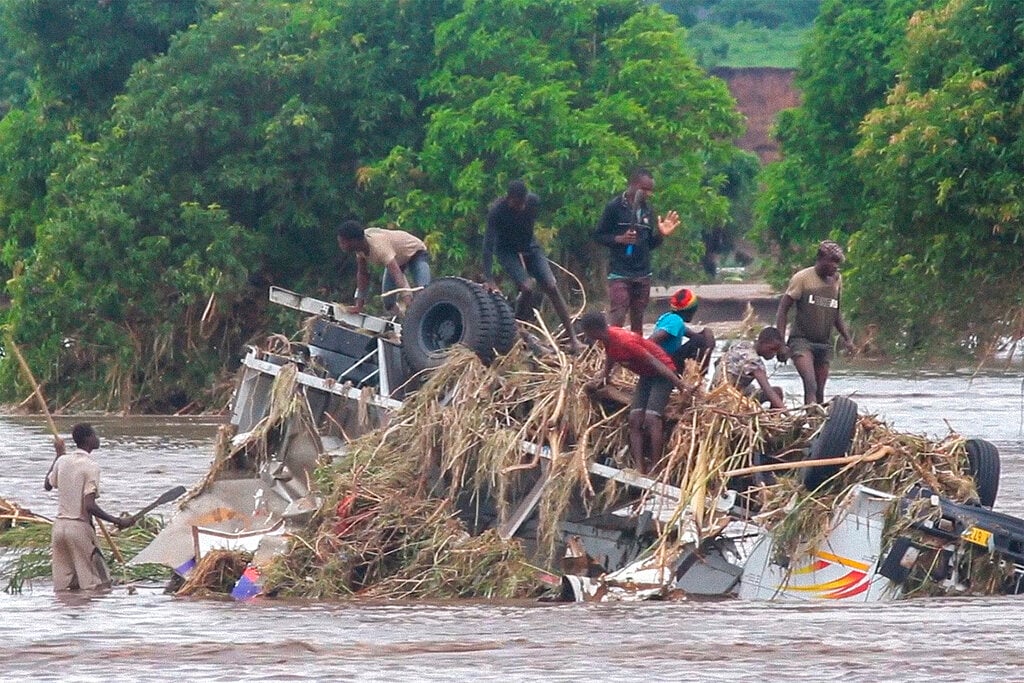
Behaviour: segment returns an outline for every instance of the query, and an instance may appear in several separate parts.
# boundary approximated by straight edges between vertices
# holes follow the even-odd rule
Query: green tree
[[[26,55],[12,45],[7,33],[0,28],[0,118],[14,107],[21,106],[27,102],[30,90],[29,85],[31,70],[31,63]]]
[[[172,34],[198,19],[200,0],[103,0],[6,0],[0,4],[0,65],[6,75],[2,90],[4,118],[0,123],[0,282],[5,282],[32,256],[37,226],[46,214],[48,181],[64,167],[73,167],[75,160],[62,157],[56,151],[77,149],[57,144],[69,134],[94,138],[107,118],[114,95],[120,91],[134,62],[164,51]]]
[[[1024,28],[1018,3],[1011,0],[951,1],[934,10],[914,14],[907,35],[907,54],[886,104],[867,115],[855,156],[868,189],[864,223],[851,240],[856,266],[850,275],[852,293],[859,298],[861,319],[878,323],[884,335],[906,352],[925,351],[948,341],[972,351],[989,352],[997,341],[1024,337],[1024,110]]]
[[[796,263],[805,263],[819,240],[831,236],[843,242],[862,222],[863,179],[851,156],[858,141],[858,126],[869,109],[882,104],[898,68],[907,20],[916,9],[932,4],[929,0],[825,0],[801,62],[796,83],[803,95],[802,105],[779,115],[776,132],[784,159],[767,167],[762,176],[764,188],[757,202],[757,226],[761,239],[778,253],[776,279],[787,277]]]
[[[341,215],[379,211],[381,201],[357,190],[358,169],[385,155],[394,143],[417,145],[422,136],[421,103],[415,83],[431,69],[434,22],[444,18],[447,4],[424,0],[317,0],[299,3],[224,0],[212,16],[174,38],[165,56],[137,64],[123,94],[115,99],[111,119],[94,142],[78,134],[52,145],[61,158],[78,160],[67,171],[49,179],[45,213],[37,228],[38,240],[22,274],[11,283],[14,300],[11,316],[18,338],[32,340],[30,352],[61,400],[81,390],[88,396],[105,386],[102,405],[162,410],[212,384],[215,371],[233,361],[242,343],[264,325],[260,304],[267,290],[246,286],[251,277],[297,287],[337,281],[333,225]]]
[[[738,132],[738,118],[723,82],[706,77],[683,46],[684,35],[672,16],[630,0],[481,0],[438,28],[436,46],[441,66],[424,84],[425,94],[435,100],[422,147],[397,146],[367,179],[384,188],[389,197],[384,218],[425,236],[442,271],[475,274],[480,233],[488,202],[503,192],[508,180],[521,176],[542,195],[541,231],[543,237],[553,236],[557,253],[573,255],[570,265],[597,280],[593,263],[603,263],[588,239],[606,200],[624,186],[627,169],[642,162],[655,169],[658,207],[679,209],[685,223],[660,251],[659,272],[666,273],[684,257],[694,264],[701,254],[699,235],[702,227],[724,223],[729,205],[721,193],[725,175],[708,169],[721,169],[736,151],[728,141]]]
[[[199,20],[202,0],[5,0],[0,6],[0,18],[3,22],[7,39],[16,47],[20,48],[35,67],[40,81],[49,96],[68,99],[78,108],[101,114],[121,89],[136,61],[165,51],[171,35]]]

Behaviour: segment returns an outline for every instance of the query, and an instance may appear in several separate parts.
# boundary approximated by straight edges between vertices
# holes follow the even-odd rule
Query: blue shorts
[[[431,282],[431,274],[428,255],[426,251],[420,251],[411,258],[401,269],[409,283],[411,287],[425,287]],[[381,284],[382,292],[388,292],[397,288],[397,284],[392,277],[390,272],[385,268]],[[397,293],[383,296],[383,305],[385,310],[389,310],[396,304],[398,297]]]

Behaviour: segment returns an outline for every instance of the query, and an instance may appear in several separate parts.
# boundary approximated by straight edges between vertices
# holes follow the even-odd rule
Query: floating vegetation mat
[[[26,585],[34,579],[49,578],[52,573],[50,544],[52,524],[50,520],[30,512],[8,501],[0,499],[0,580],[6,593],[20,593]],[[119,561],[101,536],[97,541],[106,560],[114,585],[143,581],[155,581],[166,580],[170,575],[170,570],[162,565],[145,564],[132,566]],[[160,517],[146,517],[127,530],[111,530],[111,538],[124,558],[128,560],[150,543],[164,525]]]

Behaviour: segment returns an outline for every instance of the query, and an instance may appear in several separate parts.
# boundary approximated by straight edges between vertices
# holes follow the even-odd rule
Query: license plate
[[[993,546],[992,540],[993,536],[992,532],[976,527],[971,527],[962,533],[962,538],[967,541],[973,543],[991,550]]]

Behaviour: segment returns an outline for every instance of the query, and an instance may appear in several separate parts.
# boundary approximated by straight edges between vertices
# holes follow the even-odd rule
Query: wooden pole
[[[25,378],[30,384],[39,407],[43,412],[48,423],[50,429],[55,438],[60,436],[50,413],[40,387],[18,346],[14,341],[9,331],[5,331],[5,337],[8,345],[20,367]]]
[[[9,331],[5,329],[5,336],[7,344],[17,361],[25,378],[31,385],[39,407],[43,412],[51,432],[56,442],[60,438],[57,428],[48,408],[40,387],[24,357]],[[95,518],[100,530],[115,557],[123,566],[125,561],[121,552],[114,542],[103,521],[99,518]],[[50,468],[51,472],[56,462],[56,458]]]
[[[895,450],[890,446],[880,446],[866,454],[830,458],[778,463],[746,467],[727,471],[721,475],[725,478],[763,472],[831,465],[843,465],[864,462],[871,462],[892,454]]]

